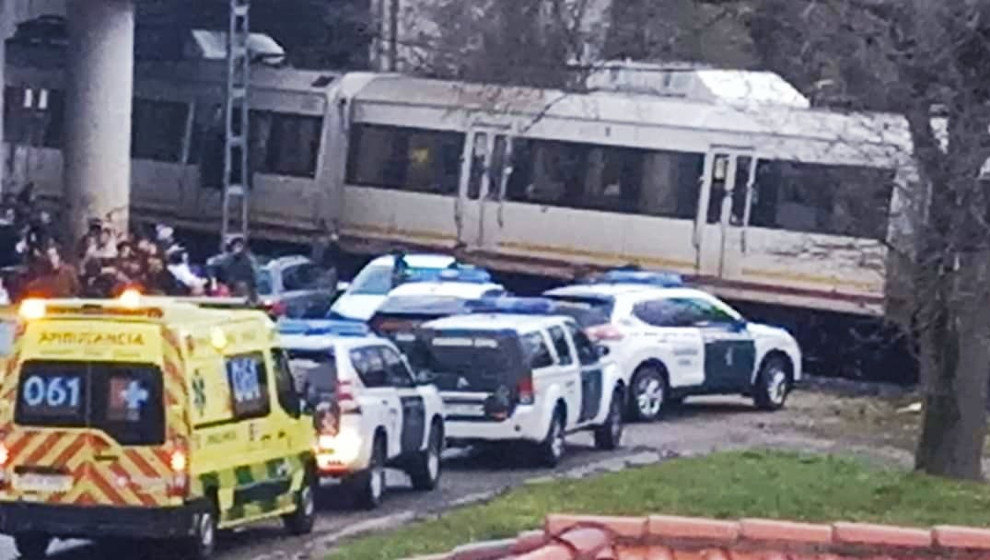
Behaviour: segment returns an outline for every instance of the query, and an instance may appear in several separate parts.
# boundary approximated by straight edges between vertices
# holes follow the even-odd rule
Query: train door
[[[741,255],[743,250],[747,209],[755,176],[756,160],[750,149],[716,147],[709,151],[706,161],[695,229],[695,244],[697,249],[696,272],[700,277],[719,278],[738,275],[737,267],[741,266]]]
[[[508,166],[511,155],[511,139],[504,129],[474,127],[468,132],[462,164],[457,213],[458,242],[469,249],[494,249],[500,224],[499,205],[504,193]]]

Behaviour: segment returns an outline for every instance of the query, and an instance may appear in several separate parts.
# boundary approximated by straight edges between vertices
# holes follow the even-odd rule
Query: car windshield
[[[416,372],[427,372],[441,391],[495,392],[501,386],[514,387],[515,381],[524,371],[521,345],[517,336],[493,332],[449,331],[424,333],[411,345],[408,356],[410,364]]]
[[[385,295],[393,289],[393,267],[377,265],[367,267],[358,274],[351,283],[350,293],[358,295]],[[422,281],[438,278],[443,269],[437,268],[409,267],[405,272],[407,277]]]
[[[257,292],[261,295],[271,295],[273,292],[273,280],[271,271],[263,269],[258,272],[257,279]]]

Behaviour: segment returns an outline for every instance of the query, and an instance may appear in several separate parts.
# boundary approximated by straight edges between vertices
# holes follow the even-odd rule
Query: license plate
[[[484,413],[484,407],[480,404],[452,404],[448,405],[445,405],[448,415],[459,416],[482,416]]]
[[[71,490],[73,481],[71,475],[53,475],[29,473],[15,476],[14,481],[14,488],[18,491],[44,493],[63,493]]]

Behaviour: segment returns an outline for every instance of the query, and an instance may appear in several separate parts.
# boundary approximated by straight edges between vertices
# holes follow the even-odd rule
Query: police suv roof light
[[[486,298],[467,302],[467,308],[473,313],[489,313],[535,315],[547,315],[553,313],[557,304],[552,300],[544,298],[509,297],[499,297],[497,298]]]
[[[279,333],[285,335],[306,335],[313,336],[324,335],[357,337],[372,336],[372,330],[364,323],[353,321],[331,320],[281,320],[278,324]]]
[[[683,277],[679,274],[671,272],[658,272],[627,270],[618,269],[609,271],[590,280],[591,284],[634,284],[668,288],[682,287],[684,284]]]

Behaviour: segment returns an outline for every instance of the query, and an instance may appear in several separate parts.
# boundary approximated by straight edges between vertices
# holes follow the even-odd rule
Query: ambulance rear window
[[[58,428],[89,428],[101,430],[123,445],[158,445],[164,442],[165,423],[161,371],[154,365],[112,362],[27,361],[21,368],[14,421],[21,425]]]

